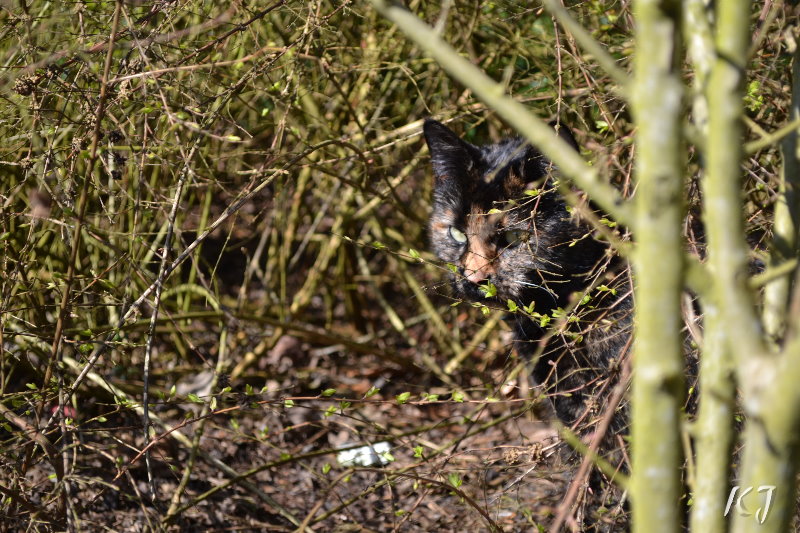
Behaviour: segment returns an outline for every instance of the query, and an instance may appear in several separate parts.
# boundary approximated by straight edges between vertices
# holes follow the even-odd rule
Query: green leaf
[[[203,400],[197,395],[193,393],[187,394],[187,398],[190,402],[195,403],[203,403]]]
[[[325,463],[322,467],[322,473],[325,475],[329,473],[331,469],[331,465],[329,463]]]
[[[748,84],[744,102],[747,108],[752,112],[756,112],[763,106],[765,101],[762,92],[761,83],[757,80],[753,80]]]
[[[400,405],[407,403],[407,402],[411,396],[411,392],[404,392],[396,396],[396,400]]]
[[[364,396],[364,398],[368,398],[376,394],[381,390],[373,385],[367,392]]]
[[[409,251],[410,256],[415,259],[420,259],[420,254],[414,249],[412,247]]]
[[[453,472],[448,474],[448,481],[453,487],[458,488],[462,485],[463,481],[462,480],[458,474]]]
[[[613,295],[616,295],[616,289],[612,288],[607,287],[609,286],[603,285],[601,285],[596,288],[600,292],[609,292]]]
[[[515,312],[519,309],[517,303],[510,299],[508,299],[507,302],[507,306],[509,311],[511,312]]]
[[[324,397],[329,397],[333,395],[337,392],[335,388],[329,388],[322,391],[321,396]]]
[[[413,448],[414,454],[414,458],[422,458],[424,449],[423,447],[418,445]]]
[[[290,399],[286,399],[283,403],[284,407],[288,409],[294,407],[295,405],[294,401]]]
[[[483,293],[485,298],[490,298],[495,296],[497,292],[496,286],[490,281],[487,281],[483,284],[479,285],[479,289]]]
[[[610,228],[613,228],[617,226],[617,223],[605,217],[604,217],[599,220],[601,224],[603,224]]]
[[[455,402],[456,402],[460,403],[464,401],[464,396],[462,392],[458,391],[454,391],[451,396],[451,399]]]
[[[390,452],[386,451],[386,452],[381,453],[381,457],[383,457],[386,461],[390,463],[395,461],[396,460],[395,458]]]

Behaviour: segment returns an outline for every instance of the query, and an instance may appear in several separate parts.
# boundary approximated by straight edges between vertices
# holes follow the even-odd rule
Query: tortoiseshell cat
[[[424,134],[430,151],[435,178],[430,233],[434,252],[443,260],[456,266],[458,272],[453,281],[455,296],[507,309],[509,299],[520,308],[526,307],[531,313],[513,312],[515,348],[521,355],[530,357],[543,348],[533,371],[534,377],[552,398],[557,416],[567,425],[591,414],[592,406],[586,405],[594,389],[618,374],[619,362],[629,344],[631,325],[631,300],[628,276],[614,274],[622,266],[607,251],[607,245],[593,238],[590,226],[570,214],[565,201],[556,189],[553,164],[534,148],[516,137],[480,147],[466,142],[441,123],[430,119],[424,123]],[[570,316],[568,329],[564,327],[551,336],[547,335],[548,327],[539,316],[554,315],[558,317]],[[558,134],[577,150],[577,143],[563,125]],[[487,299],[486,292],[492,285],[497,293]],[[552,318],[550,328],[560,319]],[[557,310],[571,310],[568,315]]]

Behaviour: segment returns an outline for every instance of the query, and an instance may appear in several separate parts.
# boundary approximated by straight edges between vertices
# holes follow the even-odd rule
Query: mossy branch
[[[797,151],[800,112],[800,47],[795,52],[793,67],[793,88],[791,114],[792,121],[788,126],[793,126],[786,137],[782,138],[781,149],[783,161],[778,194],[774,210],[773,242],[768,265],[773,268],[796,259],[798,255],[798,232],[800,213],[800,162]],[[773,342],[780,342],[785,332],[790,289],[794,280],[794,269],[765,285],[763,313],[764,325],[767,333]],[[772,138],[781,133],[785,127],[767,138]]]
[[[633,5],[637,23],[636,50],[631,100],[637,127],[637,138],[636,249],[634,255],[634,269],[636,284],[636,336],[634,346],[632,428],[632,463],[631,490],[634,532],[661,533],[677,533],[680,529],[682,512],[679,500],[683,492],[680,471],[681,460],[680,413],[683,402],[683,349],[680,330],[681,302],[685,268],[682,237],[683,201],[682,83],[678,66],[680,55],[680,8],[667,1],[640,0]]]
[[[724,322],[718,305],[706,300],[704,307],[704,333],[703,351],[700,363],[700,375],[699,388],[701,393],[698,418],[694,427],[697,472],[693,489],[693,504],[691,510],[691,530],[712,533],[722,533],[726,531],[725,505],[729,490],[732,445],[734,441],[734,421],[735,389],[733,377],[734,370]]]
[[[800,429],[800,389],[796,386],[800,375],[800,340],[796,337],[789,340],[781,354],[739,354],[739,375],[745,395],[745,411],[749,418],[745,436],[745,449],[740,478],[740,487],[775,487],[769,511],[764,510],[759,520],[738,513],[735,518],[733,531],[740,533],[760,531],[768,533],[788,531],[792,518],[796,513],[796,484],[798,444],[797,436]],[[797,259],[798,203],[797,195],[798,179],[798,136],[796,131],[784,138],[782,146],[783,164],[779,194],[775,210],[773,251],[770,256],[770,265],[790,264]],[[775,352],[780,342],[787,342],[787,320],[790,286],[797,281],[793,279],[794,269],[786,269],[782,276],[775,278],[765,286],[764,301],[764,323]],[[796,51],[793,66],[792,118],[796,119],[800,113],[800,52]],[[754,508],[764,505],[763,497],[759,502],[750,497],[744,504]],[[739,16],[739,31],[746,32],[746,24]]]

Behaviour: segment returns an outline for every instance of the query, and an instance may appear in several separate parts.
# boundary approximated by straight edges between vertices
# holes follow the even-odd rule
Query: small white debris
[[[391,461],[383,454],[387,454],[390,450],[390,444],[384,441],[373,444],[352,449],[344,450],[337,454],[337,460],[341,466],[382,466],[387,464]]]

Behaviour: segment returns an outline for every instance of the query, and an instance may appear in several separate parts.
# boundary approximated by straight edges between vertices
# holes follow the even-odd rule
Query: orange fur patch
[[[469,247],[463,259],[466,278],[475,283],[480,283],[496,273],[494,262],[498,254],[495,246],[491,244],[496,224],[496,216],[487,215],[474,207],[467,220],[467,233],[469,240]]]

